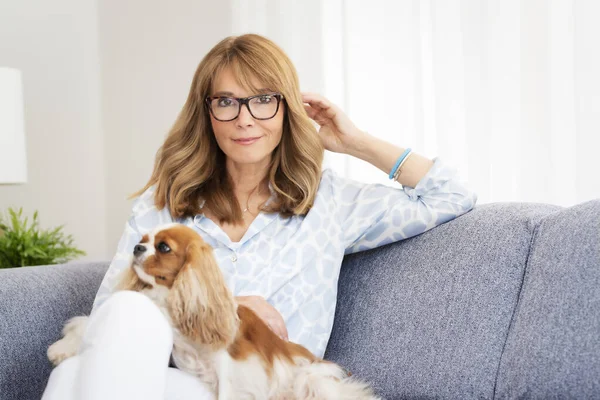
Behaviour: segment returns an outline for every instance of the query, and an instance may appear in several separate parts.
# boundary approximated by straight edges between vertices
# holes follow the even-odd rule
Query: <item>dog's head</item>
[[[119,289],[134,290],[148,289],[154,297],[163,296],[174,324],[183,335],[201,343],[213,345],[225,345],[233,340],[238,321],[234,299],[227,286],[213,254],[213,250],[193,229],[180,224],[170,224],[158,228],[142,237],[141,241],[134,247],[131,268],[123,279]]]

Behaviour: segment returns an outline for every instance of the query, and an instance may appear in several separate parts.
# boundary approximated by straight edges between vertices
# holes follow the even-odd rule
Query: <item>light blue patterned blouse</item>
[[[332,329],[340,268],[344,254],[370,249],[417,235],[465,213],[474,207],[478,196],[459,183],[455,169],[445,165],[439,158],[435,158],[433,166],[415,187],[393,187],[377,184],[364,184],[340,177],[330,170],[324,171],[312,209],[304,216],[283,217],[277,214],[260,213],[239,242],[234,242],[212,221],[201,214],[176,221],[193,227],[212,248],[230,289],[235,296],[252,295],[262,296],[281,313],[286,323],[290,340],[302,344],[319,357],[323,356]],[[160,224],[174,222],[167,209],[159,210],[155,207],[153,198],[154,188],[152,187],[134,201],[131,216],[127,222],[115,256],[98,291],[94,304],[94,310],[107,298],[115,284],[115,278],[129,263],[133,248],[144,234]]]

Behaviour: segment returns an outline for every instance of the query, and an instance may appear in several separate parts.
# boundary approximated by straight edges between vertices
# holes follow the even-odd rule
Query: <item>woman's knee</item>
[[[101,307],[111,307],[119,309],[125,312],[128,310],[133,311],[138,311],[144,309],[159,309],[152,301],[152,300],[142,293],[129,290],[122,290],[116,292],[109,296]]]

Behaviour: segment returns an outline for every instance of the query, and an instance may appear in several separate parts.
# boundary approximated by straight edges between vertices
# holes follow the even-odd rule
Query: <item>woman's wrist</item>
[[[352,139],[346,145],[346,154],[360,159],[367,162],[371,162],[371,156],[370,156],[373,151],[373,142],[378,139],[363,131],[359,131],[357,134],[353,135]]]

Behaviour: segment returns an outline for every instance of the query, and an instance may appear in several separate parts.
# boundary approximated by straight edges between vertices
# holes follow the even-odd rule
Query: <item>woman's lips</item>
[[[260,139],[262,137],[252,137],[250,138],[246,138],[234,139],[234,142],[241,145],[249,145],[254,143]]]

